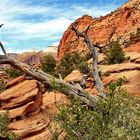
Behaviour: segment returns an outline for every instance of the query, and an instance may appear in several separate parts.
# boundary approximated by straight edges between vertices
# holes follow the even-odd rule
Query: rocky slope
[[[45,92],[39,83],[35,80],[30,77],[20,76],[7,83],[5,87],[7,89],[6,90],[0,94],[0,113],[6,112],[8,109],[9,113],[9,117],[11,121],[9,125],[9,129],[16,133],[20,139],[25,140],[40,140],[38,139],[45,140],[50,140],[52,139],[52,135],[50,130],[49,129],[49,125],[51,122],[52,117],[58,112],[57,104],[58,105],[67,103],[68,99],[67,97],[60,93],[56,92],[57,93],[51,92]]]
[[[9,129],[16,133],[21,139],[26,140],[52,140],[52,134],[49,128],[50,124],[52,124],[51,120],[54,115],[58,112],[58,108],[59,104],[64,105],[69,102],[69,98],[60,93],[56,92],[46,91],[42,85],[39,82],[28,76],[20,76],[8,82],[5,86],[5,91],[0,94],[0,113],[8,110],[11,121],[9,125]],[[99,55],[99,70],[101,73],[101,78],[103,83],[105,87],[110,83],[120,78],[124,79],[122,87],[127,89],[130,94],[138,95],[140,98],[140,53],[132,52],[127,52],[125,57],[130,57],[129,61],[120,64],[110,65],[102,65],[101,63],[105,57],[103,55]],[[79,70],[75,70],[67,76],[64,80],[69,83],[74,84],[78,86],[79,84],[84,87],[86,91],[92,94],[96,94],[96,91],[94,83],[94,78],[88,74],[82,74]],[[92,62],[90,59],[88,62],[90,67]],[[63,135],[60,135],[62,140]]]
[[[140,13],[140,1],[138,0],[129,0],[129,2],[125,4],[113,12],[103,17],[97,18],[93,18],[87,15],[85,15],[75,21],[74,23],[79,31],[83,31],[90,25],[88,32],[89,37],[91,38],[95,45],[97,43],[101,45],[99,46],[103,46],[110,40],[115,40],[119,39],[120,42],[127,52],[128,51],[135,51],[140,52]],[[83,53],[87,52],[88,49],[82,38],[78,39],[74,32],[73,32],[71,28],[71,24],[68,29],[65,32],[62,38],[58,48],[58,58],[60,61],[63,57],[65,53],[69,53],[73,51],[78,51]]]
[[[115,81],[122,77],[123,81],[123,85],[122,87],[126,89],[128,92],[128,93],[139,96],[140,97],[140,61],[140,53],[132,52],[127,52],[126,55],[126,57],[130,57],[130,60],[120,64],[108,65],[104,65],[100,63],[101,61],[97,62],[99,63],[99,70],[101,73],[101,78],[103,83],[105,87],[110,83]],[[76,84],[79,83],[84,82],[82,81],[84,78],[85,82],[85,91],[86,89],[89,93],[96,94],[96,91],[94,83],[93,85],[94,78],[93,80],[92,76],[86,75],[81,74],[78,70],[74,70],[73,72],[66,77],[65,78],[64,80],[67,82]],[[88,62],[90,67],[92,67],[92,62],[90,59]],[[103,59],[102,55],[99,55],[99,60],[101,60]]]

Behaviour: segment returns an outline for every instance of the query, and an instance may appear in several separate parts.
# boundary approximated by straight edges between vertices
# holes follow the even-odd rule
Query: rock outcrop
[[[87,33],[88,35],[94,43],[95,44],[100,44],[100,46],[104,46],[109,40],[116,40],[118,39],[123,47],[124,47],[126,51],[135,51],[140,52],[140,24],[139,26],[140,20],[140,1],[138,0],[131,0],[113,12],[103,17],[95,18],[94,19],[91,17],[87,15],[85,15],[75,21],[74,23],[76,27],[79,31],[84,31],[90,24],[90,26]],[[71,53],[69,52],[77,51],[81,53],[86,53],[88,50],[87,46],[83,40],[82,38],[78,38],[72,30],[72,25],[70,25],[68,29],[65,32],[62,38],[58,48],[58,60],[61,60],[66,53]]]
[[[98,65],[102,81],[104,86],[107,87],[107,85],[121,78],[123,79],[123,83],[122,87],[126,89],[128,92],[128,93],[136,95],[140,97],[140,62],[139,64],[140,57],[140,53],[132,52],[127,52],[126,54],[126,58],[129,57],[129,60],[126,61],[120,64],[105,65],[101,64],[102,62],[103,61],[98,61],[99,65]],[[85,85],[84,87],[86,91],[90,93],[95,94],[97,93],[94,83],[94,78],[90,77],[93,75],[85,75],[81,73],[77,70],[73,70],[68,76],[66,76],[64,80],[68,82],[76,85],[78,82],[80,86],[81,81],[85,80]],[[92,60],[89,60],[88,63],[92,70]],[[100,59],[103,60],[102,54]]]
[[[52,139],[52,135],[50,131],[49,130],[49,125],[53,116],[58,112],[58,106],[68,103],[68,98],[62,94],[57,92],[56,93],[52,92],[45,92],[42,85],[37,81],[33,79],[29,80],[26,76],[21,76],[14,79],[6,84],[6,90],[0,94],[0,114],[1,112],[5,112],[8,110],[11,121],[9,125],[9,129],[16,133],[20,139],[39,140],[39,139],[44,140],[50,140]]]

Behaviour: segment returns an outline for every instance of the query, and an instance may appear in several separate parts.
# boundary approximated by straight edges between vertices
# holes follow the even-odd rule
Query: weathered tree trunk
[[[86,31],[82,32],[80,32],[76,29],[74,25],[73,24],[72,29],[76,32],[77,36],[79,36],[83,38],[84,38],[84,39],[92,53],[93,57],[93,68],[92,66],[93,70],[93,77],[95,81],[95,85],[99,96],[103,98],[106,98],[106,93],[105,95],[104,87],[99,75],[98,68],[98,54],[96,49],[89,37],[88,38],[87,31],[87,30],[89,27],[86,29]]]

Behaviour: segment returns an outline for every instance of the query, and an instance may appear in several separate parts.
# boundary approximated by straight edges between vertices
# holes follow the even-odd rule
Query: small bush
[[[8,75],[9,78],[15,78],[19,76],[23,75],[23,71],[22,73],[21,71],[16,69],[12,67],[11,67],[9,68],[8,68],[5,70]]]
[[[8,140],[17,140],[17,137],[13,132],[9,131],[8,126],[8,125],[10,121],[8,115],[8,113],[1,113],[0,116],[0,137],[6,138]]]
[[[81,70],[79,71],[85,74],[87,74],[91,71],[90,70],[86,61],[82,62],[78,65],[78,69]]]
[[[45,56],[41,62],[42,66],[42,70],[47,73],[52,74],[54,74],[55,69],[56,65],[56,59],[51,55],[49,54]]]
[[[78,100],[72,100],[71,104],[70,104],[66,107],[62,107],[59,112],[55,118],[56,123],[59,123],[60,127],[60,128],[64,130],[66,134],[65,139],[70,140],[76,140],[80,139],[87,140],[116,140],[114,139],[121,140],[134,139],[138,140],[140,137],[140,132],[139,134],[140,126],[140,100],[127,94],[125,90],[121,90],[119,86],[121,85],[122,80],[119,80],[115,83],[111,83],[108,88],[108,95],[106,100],[99,100],[97,103],[97,107],[96,109],[92,109],[88,107],[82,103]]]
[[[140,28],[137,28],[136,35],[138,37],[140,37]]]
[[[87,61],[93,57],[92,53],[90,52],[88,52],[85,56],[85,58]]]
[[[104,73],[103,76],[110,76],[111,74],[112,73],[108,71]]]
[[[56,73],[58,74],[59,73],[61,74],[63,78],[67,76],[69,74],[74,70],[76,69],[80,69],[82,72],[86,72],[88,71],[88,67],[87,60],[86,61],[85,57],[82,56],[76,52],[72,52],[71,54],[66,54],[62,60],[61,61],[61,62],[57,67]]]
[[[120,45],[118,41],[114,41],[116,42],[110,42],[108,45],[108,47],[105,52],[106,57],[105,60],[107,64],[111,64],[122,63],[125,59],[125,54]]]
[[[5,87],[3,82],[0,82],[0,94],[3,90],[4,92]]]

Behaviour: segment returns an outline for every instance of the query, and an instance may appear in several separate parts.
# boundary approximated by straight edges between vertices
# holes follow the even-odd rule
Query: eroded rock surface
[[[119,39],[119,41],[126,51],[135,51],[140,52],[140,29],[139,31],[140,25],[139,27],[140,19],[140,1],[138,0],[132,0],[127,3],[126,3],[122,6],[113,12],[105,16],[97,18],[92,18],[91,16],[85,15],[80,18],[77,19],[74,23],[76,27],[79,31],[84,31],[90,24],[90,28],[89,28],[87,33],[89,37],[90,37],[94,44],[100,44],[100,46],[104,46],[109,40],[115,40]],[[78,38],[72,29],[72,25],[70,25],[66,31],[65,31],[58,48],[58,59],[59,61],[63,58],[66,53],[70,53],[74,51],[78,51],[78,52],[83,54],[89,51],[87,46],[82,38]]]
[[[39,140],[51,140],[52,138],[52,134],[49,129],[49,125],[53,117],[58,111],[58,105],[60,108],[60,105],[65,104],[67,103],[69,99],[67,97],[60,93],[56,92],[56,93],[52,92],[48,92],[44,93],[44,91],[40,89],[38,81],[34,80],[27,80],[26,76],[21,76],[9,81],[6,85],[6,90],[0,94],[0,112],[6,112],[8,109],[9,115],[10,120],[11,118],[11,122],[9,125],[9,129],[16,133],[18,135],[20,139]]]

